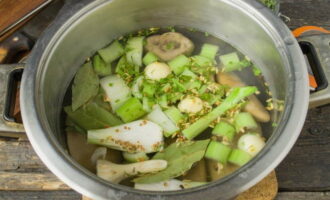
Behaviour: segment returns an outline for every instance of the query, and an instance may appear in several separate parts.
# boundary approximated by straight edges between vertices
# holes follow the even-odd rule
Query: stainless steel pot
[[[105,0],[83,0],[77,4],[67,7],[39,40],[25,67],[21,88],[21,105],[25,130],[36,152],[49,169],[72,188],[85,195],[95,199],[128,200],[169,199],[186,200],[206,199],[204,200],[229,199],[254,185],[274,169],[290,150],[298,137],[304,122],[308,107],[309,92],[306,65],[305,61],[297,42],[285,25],[265,7],[253,0]],[[236,172],[218,181],[196,188],[172,192],[153,192],[139,191],[127,187],[106,182],[82,167],[70,157],[66,149],[65,137],[61,127],[61,111],[64,95],[76,71],[86,58],[118,36],[143,28],[152,27],[166,27],[176,25],[195,28],[208,32],[232,44],[257,63],[261,68],[266,80],[269,84],[274,99],[284,100],[285,108],[283,112],[275,112],[272,119],[279,125],[269,132],[269,137],[266,147],[250,162]],[[247,82],[250,77],[244,77]]]

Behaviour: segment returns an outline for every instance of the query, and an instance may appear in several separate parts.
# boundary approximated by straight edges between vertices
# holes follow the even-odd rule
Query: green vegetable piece
[[[93,102],[97,104],[97,105],[110,112],[112,111],[111,106],[109,102],[105,101],[106,97],[106,95],[102,87],[100,87],[99,90],[98,94],[93,98]]]
[[[144,78],[145,77],[141,76],[137,78],[134,82],[132,88],[132,93],[134,97],[141,99],[143,96],[140,89],[142,86]]]
[[[197,78],[197,75],[195,73],[188,69],[185,69],[181,75],[182,76],[184,76],[192,78]]]
[[[91,63],[89,62],[85,64],[80,68],[75,76],[72,88],[72,110],[74,111],[76,110],[95,96],[97,95],[99,88],[99,79],[97,75],[94,71]]]
[[[185,89],[190,90],[190,89],[194,89],[194,88],[198,90],[202,85],[201,81],[197,80],[192,80],[194,81],[190,81],[184,84]]]
[[[212,159],[217,161],[223,164],[226,164],[229,156],[231,152],[231,148],[228,146],[222,143],[214,141],[211,141],[207,148],[205,155],[206,158]]]
[[[168,102],[167,95],[163,95],[159,98],[158,99],[158,104],[163,108],[168,108]]]
[[[145,161],[149,160],[149,158],[146,153],[142,152],[136,153],[123,152],[123,157],[127,162],[132,163]]]
[[[180,55],[168,62],[168,64],[174,73],[177,75],[181,74],[185,69],[186,67],[190,62],[189,58],[188,58],[184,55]]]
[[[192,57],[193,61],[193,63],[194,63],[201,67],[209,66],[213,66],[214,65],[214,61],[209,58],[203,56],[197,55]]]
[[[93,58],[93,63],[94,71],[100,76],[106,76],[111,74],[112,73],[111,68],[111,64],[106,63],[101,57],[100,55],[96,54]]]
[[[174,123],[178,124],[180,120],[182,120],[184,116],[183,115],[176,107],[170,107],[170,108],[164,111],[164,112]]]
[[[143,46],[144,37],[133,37],[128,39],[126,47],[126,58],[128,63],[138,67],[142,66],[142,62]]]
[[[241,166],[245,165],[248,162],[252,159],[252,156],[246,152],[239,149],[233,149],[230,155],[229,154],[228,162],[229,162],[236,165]]]
[[[156,89],[156,85],[151,83],[145,82],[143,85],[143,92],[142,92],[144,96],[151,97],[155,94],[157,87]]]
[[[65,127],[66,132],[75,132],[83,134],[86,134],[86,130],[85,130],[75,123],[68,117],[67,117],[65,122],[66,128]],[[69,109],[71,109],[70,106]]]
[[[147,113],[144,111],[142,103],[136,98],[131,98],[126,101],[125,101],[123,105],[119,107],[116,111],[116,113],[125,123],[133,121],[141,117]]]
[[[253,72],[255,76],[260,76],[262,73],[260,69],[255,65],[253,65],[252,68]]]
[[[213,121],[218,117],[222,115],[228,110],[232,108],[240,102],[240,101],[249,96],[257,91],[257,87],[248,86],[247,87],[233,88],[232,90],[225,100],[219,106],[214,109],[209,113],[201,118],[195,122],[190,126],[182,131],[183,135],[188,139],[192,139],[197,136],[207,128],[212,121]]]
[[[154,174],[150,174],[139,177],[133,180],[136,183],[154,183],[164,181],[176,177],[180,176],[190,169],[194,163],[202,159],[205,153],[207,147],[209,143],[209,140],[201,140],[201,141],[174,143],[169,146],[162,151],[157,153],[152,159],[155,160],[159,159],[168,161],[168,167],[160,172]]]
[[[224,72],[229,72],[237,70],[240,70],[251,65],[251,63],[249,60],[245,59],[241,61],[240,60],[236,52],[232,52],[234,53],[224,54],[226,55],[221,55],[219,58],[223,65],[224,66],[223,69]]]
[[[221,121],[223,122],[219,122],[215,127],[212,132],[213,135],[217,135],[222,137],[227,141],[228,141],[232,142],[234,138],[236,131],[234,127],[228,123]]]
[[[152,110],[153,105],[155,104],[152,100],[147,97],[143,97],[142,101],[143,109],[143,110],[147,112],[151,112]]]
[[[148,52],[143,58],[143,64],[147,66],[148,65],[159,60],[159,58],[153,53],[152,52]]]
[[[124,54],[124,50],[125,51],[122,45],[116,40],[108,46],[98,51],[98,53],[106,63],[110,64],[111,63],[117,59]]]
[[[237,131],[241,131],[245,129],[257,129],[258,127],[258,126],[257,122],[256,122],[251,114],[247,112],[244,112],[237,114],[234,121],[235,127]]]
[[[86,130],[97,129],[105,128],[122,124],[122,121],[116,117],[116,116],[99,106],[95,103],[89,103],[89,104],[73,112],[70,106],[65,107],[64,110],[72,121],[80,127]]]
[[[204,44],[202,47],[200,54],[202,56],[211,59],[209,60],[214,60],[217,53],[219,49],[219,46],[214,45],[210,44]]]

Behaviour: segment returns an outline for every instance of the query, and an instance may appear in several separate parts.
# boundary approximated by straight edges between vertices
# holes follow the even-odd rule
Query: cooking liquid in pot
[[[270,127],[270,115],[263,105],[266,105],[265,99],[270,97],[259,70],[249,59],[232,46],[220,39],[199,31],[178,27],[159,29],[153,28],[137,32],[114,41],[87,60],[77,73],[71,89],[67,92],[66,99],[70,99],[64,106],[66,117],[66,129],[69,152],[76,161],[105,180],[145,190],[178,190],[202,185],[219,179],[231,173],[248,162],[263,148],[265,141],[262,130],[265,126]],[[237,77],[240,77],[250,77],[245,84]],[[245,85],[256,86],[260,92],[255,92],[254,87],[245,87]],[[272,103],[268,101],[268,109],[272,110]],[[228,106],[219,107],[229,102]]]

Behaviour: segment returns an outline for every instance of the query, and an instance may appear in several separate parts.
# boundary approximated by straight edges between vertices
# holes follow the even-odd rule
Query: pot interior
[[[275,28],[262,22],[263,17],[244,1],[240,1],[240,6],[230,0],[152,0],[115,0],[111,1],[95,1],[84,8],[71,19],[69,20],[57,31],[43,57],[44,61],[37,74],[37,88],[39,97],[38,110],[44,117],[42,121],[49,134],[66,150],[66,144],[65,133],[63,129],[63,117],[62,108],[65,94],[77,70],[86,59],[98,50],[120,36],[149,27],[164,27],[176,26],[192,28],[210,33],[210,34],[227,42],[249,57],[258,65],[262,72],[274,99],[282,100],[288,103],[287,98],[292,88],[289,84],[292,80],[292,68],[282,40],[275,33]],[[247,84],[258,85],[261,93],[260,99],[263,103],[268,97],[266,90],[261,81],[251,74],[237,73]],[[264,136],[268,138],[271,136],[277,138],[280,133],[273,135],[274,129],[271,122],[262,127]],[[277,111],[272,113],[272,121],[281,126],[283,113]],[[264,9],[260,3],[260,10]],[[268,144],[265,149],[270,148]]]

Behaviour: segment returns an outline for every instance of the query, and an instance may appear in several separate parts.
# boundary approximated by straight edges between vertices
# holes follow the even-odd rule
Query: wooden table
[[[306,122],[305,126],[298,141],[292,151],[276,170],[279,183],[279,192],[277,200],[330,200],[330,105],[310,110]],[[71,200],[80,199],[81,195],[72,190],[56,178],[43,164],[38,158],[27,140],[17,140],[0,138],[0,200],[38,199],[48,199]],[[292,19],[287,25],[292,29],[304,25],[314,25],[321,26],[330,30],[330,0],[282,0],[281,8],[281,12]]]

